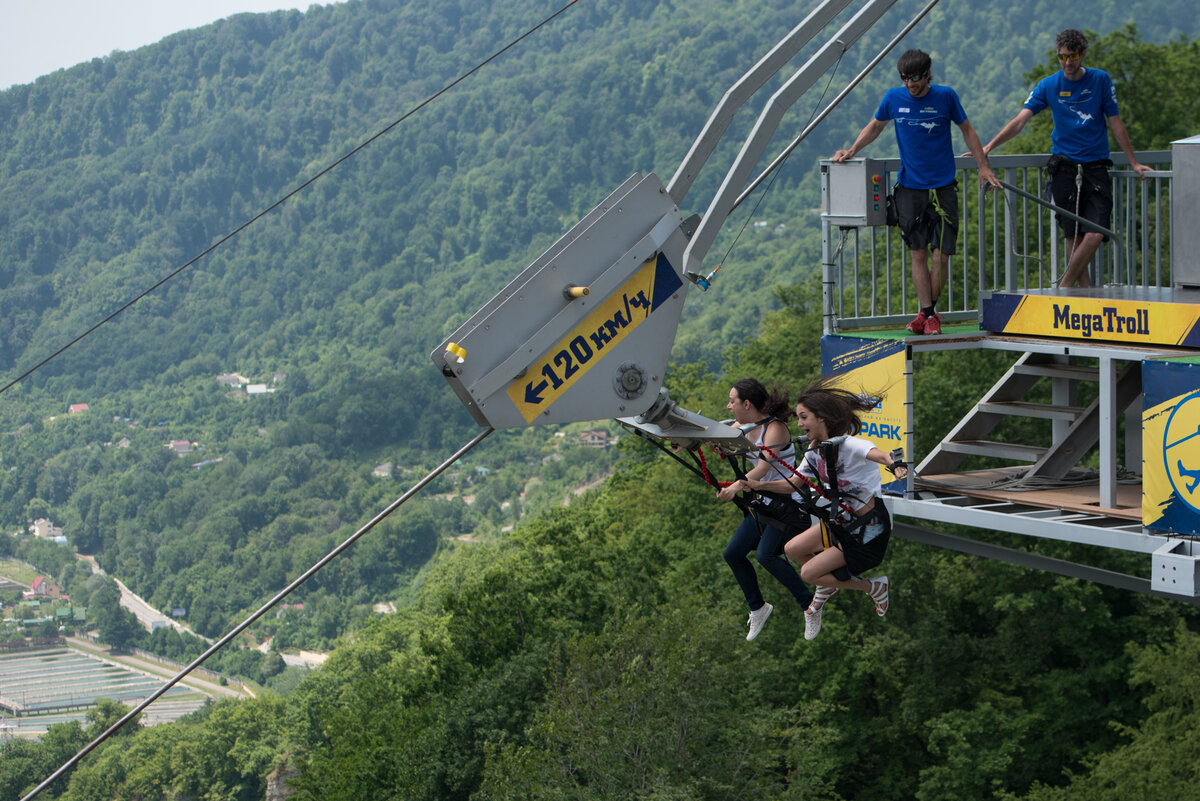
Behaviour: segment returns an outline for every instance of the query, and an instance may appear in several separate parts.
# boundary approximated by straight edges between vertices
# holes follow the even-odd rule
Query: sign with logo
[[[856,393],[868,393],[878,399],[875,408],[859,417],[864,425],[858,436],[871,441],[881,450],[886,452],[905,447],[906,354],[903,342],[895,340],[878,340],[860,337],[827,335],[822,338],[822,374],[836,377],[838,386]],[[890,472],[880,467],[885,489],[902,493],[905,483],[895,479]],[[905,459],[911,459],[912,455],[906,452]]]
[[[1143,386],[1145,400],[1143,414],[1143,525],[1150,529],[1185,534],[1200,534],[1200,361],[1143,361]]]
[[[524,375],[508,386],[506,393],[527,423],[546,410],[584,376],[614,347],[637,328],[682,286],[682,282],[664,254],[660,253],[649,260],[623,285],[528,369]]]
[[[1143,344],[1200,347],[1200,306],[1191,304],[1088,297],[1060,294],[1051,295],[997,293],[983,301],[982,328],[995,333],[1046,336],[1075,339]]]

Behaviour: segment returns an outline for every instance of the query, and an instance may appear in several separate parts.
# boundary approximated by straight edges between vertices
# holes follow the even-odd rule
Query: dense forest
[[[1197,622],[1192,607],[898,542],[888,560],[896,586],[892,613],[878,621],[862,597],[835,600],[820,640],[804,642],[800,609],[780,609],[759,641],[744,643],[744,608],[719,553],[737,517],[682,471],[631,441],[605,452],[576,446],[577,428],[502,432],[299,591],[306,609],[257,626],[279,646],[338,647],[329,662],[288,695],[213,706],[177,724],[121,733],[50,790],[49,797],[262,799],[268,781],[285,780],[299,798],[919,798],[1076,799],[1178,796],[1194,782]],[[724,90],[805,12],[779,0],[660,2],[580,0],[559,17],[0,395],[0,520],[9,532],[42,515],[61,523],[72,545],[162,609],[182,607],[196,632],[217,637],[357,528],[474,432],[426,356],[442,338],[632,171],[670,175]],[[494,3],[365,0],[298,12],[239,16],[0,92],[0,372],[6,385],[561,7],[537,0]],[[761,228],[732,219],[709,260],[728,259],[714,288],[689,300],[668,385],[691,409],[719,410],[730,377],[753,374],[795,387],[818,371],[816,159],[851,141],[893,76],[881,67],[791,158],[753,213]],[[1049,70],[1054,31],[1069,24],[1096,32],[1092,61],[1114,73],[1135,148],[1159,148],[1200,128],[1187,77],[1200,74],[1195,13],[1176,1],[1094,2],[1083,19],[1030,0],[1004,6],[952,1],[937,7],[903,44],[931,51],[937,80],[955,85],[984,139],[1015,112],[1033,79]],[[102,706],[87,725],[58,725],[41,741],[0,744],[0,798],[19,798],[119,714]],[[0,554],[24,557],[107,610],[113,594],[65,549],[0,536]],[[860,67],[918,5],[906,1],[842,59],[825,98]],[[924,381],[947,388],[926,420],[971,392],[971,371],[934,359]],[[739,143],[724,142],[688,200],[702,209]],[[821,104],[805,97],[778,136],[784,144]],[[275,391],[251,396],[216,381],[234,371]],[[180,657],[201,646],[161,635],[140,644]],[[1048,134],[1036,125],[1008,149],[1045,150]],[[138,636],[111,610],[106,629]],[[188,459],[165,447],[175,440],[192,446]],[[379,601],[395,602],[397,614],[372,613]],[[572,492],[612,471],[599,490]]]

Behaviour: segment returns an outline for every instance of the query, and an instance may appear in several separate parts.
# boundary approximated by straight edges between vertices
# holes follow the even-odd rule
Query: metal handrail
[[[1087,221],[1037,195],[1043,191],[1048,154],[993,156],[988,160],[1004,188],[1003,197],[983,191],[964,191],[961,196],[960,229],[939,305],[939,315],[947,321],[966,321],[977,317],[981,297],[992,291],[1027,291],[1055,288],[1064,270],[1066,251],[1058,226],[1059,216],[1075,220],[1110,237],[1088,267],[1096,284],[1124,284],[1154,287],[1170,285],[1170,240],[1171,150],[1137,152],[1139,162],[1158,167],[1146,174],[1146,181],[1128,169],[1124,154],[1114,154],[1115,169],[1109,172],[1114,186],[1114,218],[1109,228]],[[909,252],[894,229],[832,225],[823,218],[823,263],[828,261],[823,293],[825,332],[904,324],[915,311],[909,276]],[[974,186],[978,172],[973,158],[961,157],[955,160],[963,188]],[[900,166],[899,158],[876,159],[885,184],[890,187]]]
[[[1119,275],[1121,268],[1121,254],[1126,250],[1125,237],[1081,216],[1058,206],[1053,202],[1025,191],[1005,181],[997,179],[1003,188],[1052,211],[1107,236],[1120,244],[1120,248],[1113,250],[1116,271]],[[1024,257],[1016,251],[1011,206],[1006,196],[1005,201],[1005,239],[1007,246],[1006,255],[1006,290],[1015,290],[1015,276],[1010,267],[1009,256]],[[1060,275],[1053,283],[1057,284],[1061,279]]]
[[[1023,190],[1007,182],[997,179],[1001,186],[1015,193],[1063,216],[1083,224],[1087,227],[1110,237],[1124,244],[1125,239],[1122,235],[1074,213],[1060,207],[1053,203]]]

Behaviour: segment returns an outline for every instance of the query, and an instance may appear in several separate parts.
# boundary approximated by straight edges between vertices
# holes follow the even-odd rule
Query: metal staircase
[[[1079,364],[1073,356],[1026,351],[916,469],[919,475],[955,473],[968,456],[980,456],[1030,465],[1025,478],[1062,478],[1099,441],[1102,428],[1115,433],[1116,416],[1101,407],[1100,392],[1088,406],[1076,405],[1079,383],[1084,382],[1096,383],[1101,379],[1098,367]],[[1047,446],[987,439],[1004,419],[1015,416],[1051,420],[1051,441]],[[1141,370],[1139,361],[1129,361],[1116,377],[1113,410],[1119,415],[1138,399],[1141,392]],[[1030,393],[1043,379],[1051,381],[1051,404],[1027,401]]]

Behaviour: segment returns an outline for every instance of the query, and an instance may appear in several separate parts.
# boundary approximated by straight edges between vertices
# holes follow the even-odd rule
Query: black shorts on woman
[[[898,184],[893,192],[897,209],[901,234],[905,245],[911,250],[932,249],[950,255],[955,254],[959,220],[959,205],[956,182],[936,189],[912,189]]]
[[[823,544],[826,548],[835,547],[842,551],[846,562],[845,566],[832,571],[834,577],[842,581],[847,581],[882,563],[886,553],[892,528],[890,516],[881,498],[876,498],[872,509],[848,525],[822,521],[822,534]],[[864,528],[875,521],[883,525],[883,531],[867,542],[863,541]]]
[[[881,564],[886,554],[892,527],[889,513],[882,500],[877,498],[871,510],[848,523],[844,521],[831,523],[820,516],[824,548],[836,548],[842,551],[847,565],[832,571],[835,578],[845,581]],[[784,532],[784,541],[790,540],[810,524],[809,512],[788,497],[769,493],[761,493],[773,499],[769,507],[752,501],[751,508],[762,524],[773,526]],[[883,531],[868,542],[863,542],[865,526],[877,522],[883,524]]]

